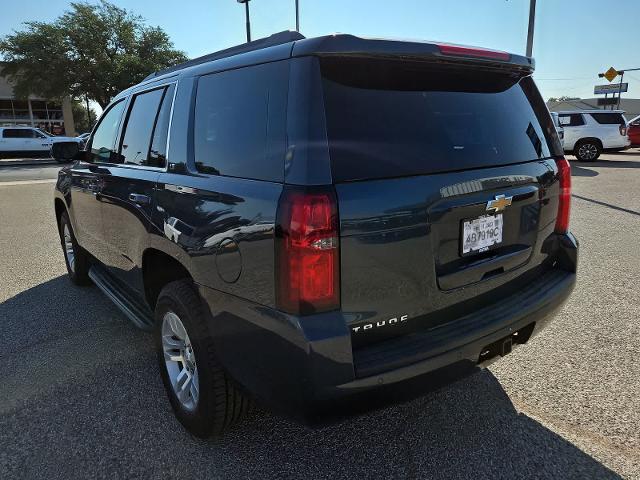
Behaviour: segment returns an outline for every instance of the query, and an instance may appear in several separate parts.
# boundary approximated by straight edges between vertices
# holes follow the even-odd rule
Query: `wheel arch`
[[[155,248],[148,248],[143,252],[142,259],[142,270],[145,299],[152,310],[154,309],[159,295],[163,287],[169,283],[177,280],[186,279],[193,281],[193,277],[185,265],[174,257],[162,251]]]
[[[66,206],[63,201],[59,198],[55,198],[54,201],[54,206],[57,224],[61,223],[60,222],[61,215],[67,210]]]
[[[582,137],[575,142],[573,147],[573,151],[575,151],[577,146],[582,142],[587,141],[591,141],[597,144],[601,150],[603,149],[603,145],[601,140],[597,137]]]

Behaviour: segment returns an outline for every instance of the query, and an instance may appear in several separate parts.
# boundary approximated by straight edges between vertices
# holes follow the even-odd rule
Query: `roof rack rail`
[[[295,41],[307,38],[298,32],[288,30],[273,34],[268,37],[263,38],[208,54],[168,68],[153,73],[146,77],[143,81],[151,79],[155,77],[183,69],[189,67],[205,63],[210,61],[228,57],[235,55]]]

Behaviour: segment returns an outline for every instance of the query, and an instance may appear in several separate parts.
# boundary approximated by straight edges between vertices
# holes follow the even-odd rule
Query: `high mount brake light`
[[[278,308],[293,314],[305,314],[331,310],[339,308],[339,248],[337,199],[332,188],[302,188],[286,187],[280,199],[278,210],[276,252],[277,263],[276,278],[277,291],[276,295]]]
[[[506,52],[492,50],[479,48],[445,44],[437,44],[438,48],[443,55],[463,56],[492,59],[504,61],[508,61],[511,59],[511,55]]]
[[[558,170],[559,185],[560,189],[559,198],[558,210],[555,228],[555,232],[562,234],[567,233],[569,229],[570,208],[571,194],[571,170],[569,162],[566,158],[555,159]]]

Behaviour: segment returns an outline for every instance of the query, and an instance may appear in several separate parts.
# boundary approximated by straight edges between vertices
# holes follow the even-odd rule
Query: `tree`
[[[90,132],[97,120],[98,116],[94,110],[90,108],[88,113],[85,102],[75,101],[72,104],[72,110],[76,131],[80,133]]]
[[[104,0],[100,4],[72,3],[70,9],[52,23],[36,22],[25,22],[26,29],[7,36],[0,41],[0,51],[4,56],[6,63],[3,67],[3,72],[13,84],[16,96],[24,98],[31,94],[53,99],[69,96],[80,99],[86,96],[95,101],[104,109],[117,93],[144,79],[148,74],[187,60],[184,53],[175,49],[167,34],[159,27],[151,27],[145,24],[143,18]]]
[[[580,100],[580,98],[578,97],[562,96],[557,98],[555,97],[550,97],[548,101],[553,102],[563,101],[567,101]]]

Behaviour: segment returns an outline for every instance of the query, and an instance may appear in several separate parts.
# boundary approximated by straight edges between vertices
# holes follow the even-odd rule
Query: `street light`
[[[246,32],[247,42],[251,41],[250,23],[249,8],[249,1],[251,0],[237,0],[238,3],[245,4],[246,24]]]

